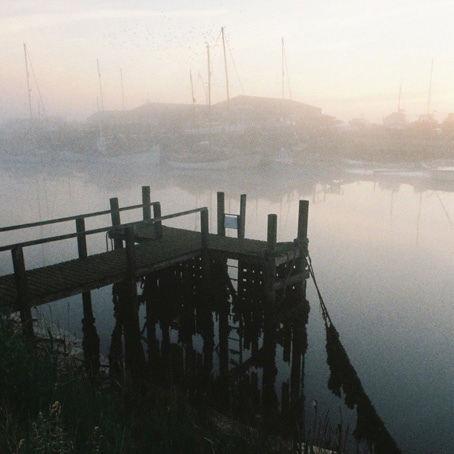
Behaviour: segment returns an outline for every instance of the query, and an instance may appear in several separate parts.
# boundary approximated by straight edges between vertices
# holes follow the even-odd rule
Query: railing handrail
[[[15,243],[0,247],[0,252],[11,250],[18,247],[25,247],[37,245],[79,237],[111,231],[120,231],[126,228],[146,224],[153,224],[165,220],[208,210],[207,206],[194,209],[154,218],[122,224],[115,226],[111,226],[78,232],[74,233],[55,236],[36,240],[32,240],[25,242]],[[132,209],[132,206],[117,210],[107,210],[104,214],[120,211],[127,209]],[[72,217],[72,220],[82,217],[82,215]],[[145,205],[136,205],[135,208],[139,208]],[[149,205],[153,205],[159,202],[154,202]]]
[[[95,212],[76,215],[48,220],[22,224],[12,225],[13,226],[0,227],[0,233],[10,231],[23,229],[36,227],[53,224],[67,222],[83,218],[83,219],[98,216],[111,214],[115,212],[119,212],[141,208],[148,206],[155,206],[160,202],[150,202],[150,203],[134,205],[129,206],[120,208],[113,210],[106,210]]]

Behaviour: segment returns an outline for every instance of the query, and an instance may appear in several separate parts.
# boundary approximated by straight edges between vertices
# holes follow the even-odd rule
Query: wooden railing
[[[208,218],[208,207],[203,207],[162,216],[160,202],[150,202],[150,188],[146,185],[142,190],[142,204],[119,208],[118,198],[110,198],[111,209],[107,210],[48,220],[4,227],[0,228],[0,233],[4,232],[72,221],[76,222],[76,232],[1,246],[0,252],[11,250],[16,286],[18,307],[20,311],[25,333],[29,337],[33,337],[33,330],[27,283],[25,263],[23,249],[30,246],[39,245],[68,239],[77,238],[78,250],[78,256],[82,259],[88,257],[86,236],[106,232],[121,232],[126,244],[127,274],[133,277],[135,270],[134,227],[145,225],[154,225],[156,238],[162,238],[162,221],[200,212],[201,230],[201,249],[205,251],[208,247],[208,235],[209,231]],[[85,230],[85,219],[110,214],[112,225],[89,230]],[[143,220],[121,224],[120,213],[125,211],[143,208]],[[117,235],[114,239],[114,248],[123,248],[123,241]],[[151,207],[153,207],[153,219],[151,215]]]

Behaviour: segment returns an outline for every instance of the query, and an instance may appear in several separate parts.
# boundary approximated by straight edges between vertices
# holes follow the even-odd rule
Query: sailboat
[[[41,95],[33,69],[26,44],[23,44],[26,76],[29,118],[23,122],[11,123],[11,129],[8,133],[9,137],[5,142],[5,149],[0,153],[1,160],[1,164],[9,164],[14,165],[18,163],[22,165],[28,164],[32,165],[52,162],[50,150],[51,140],[46,113]],[[32,104],[32,88],[30,78],[30,71],[33,76],[34,85],[39,96],[38,100],[37,114],[34,115]],[[41,112],[43,116],[41,119]]]
[[[434,131],[438,126],[438,122],[434,119],[433,112],[431,109],[431,93],[432,89],[433,69],[433,60],[432,58],[431,66],[430,79],[428,95],[428,102],[427,113],[420,115],[419,119],[413,125],[420,131],[425,133],[430,131]]]
[[[106,162],[123,167],[126,166],[145,167],[147,168],[159,165],[161,158],[160,146],[156,143],[150,143],[147,138],[132,136],[129,134],[123,134],[116,131],[114,133],[106,134],[106,128],[104,124],[104,117],[105,113],[99,60],[97,60],[98,79],[99,81],[100,102],[98,102],[98,136],[96,140],[96,149],[97,153],[91,157],[92,161]],[[120,68],[121,89],[123,112],[126,112],[125,105],[123,83],[123,73]]]
[[[242,132],[240,127],[240,132],[235,132],[236,128],[232,127],[231,122],[229,79],[227,60],[225,36],[224,27],[222,27],[221,32],[223,47],[224,64],[226,84],[227,116],[227,124],[225,130],[227,144],[224,148],[224,151],[229,155],[229,167],[235,169],[246,169],[258,167],[263,164],[264,160],[262,150],[253,150],[245,148],[245,143],[244,136],[239,136]]]
[[[383,125],[386,129],[399,130],[404,130],[406,127],[406,120],[405,111],[401,107],[402,80],[402,78],[399,89],[397,111],[392,113],[384,118],[383,119]]]
[[[223,149],[213,143],[211,111],[211,75],[210,52],[210,47],[207,43],[208,88],[207,86],[207,110],[208,132],[207,136],[202,136],[199,132],[198,134],[184,135],[180,137],[180,141],[176,145],[176,149],[171,150],[167,163],[170,168],[181,170],[226,170],[229,166],[229,158]],[[192,75],[190,74],[193,108],[195,116],[195,100],[192,82]]]

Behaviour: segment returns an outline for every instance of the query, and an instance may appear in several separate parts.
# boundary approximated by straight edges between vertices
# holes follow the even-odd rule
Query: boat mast
[[[122,104],[123,110],[126,110],[125,103],[124,90],[123,77],[122,68],[120,68],[120,72],[121,86],[122,100]]]
[[[291,89],[290,84],[288,68],[285,50],[284,42],[284,38],[282,37],[282,47],[281,51],[282,57],[282,99],[286,98],[285,97],[285,79],[287,75],[287,81],[289,94],[289,98],[292,99]]]
[[[99,62],[98,58],[97,60],[97,65],[98,75],[100,94],[100,99],[101,111],[104,112],[104,104],[102,88],[101,77]]]
[[[398,107],[397,112],[401,112],[401,100],[402,84],[402,78],[401,78],[399,91],[398,100]]]
[[[230,115],[230,105],[229,86],[228,69],[227,65],[226,48],[225,42],[224,27],[222,27],[221,30],[223,45],[224,60],[225,70],[226,86],[227,100],[228,112]]]
[[[190,75],[189,73],[190,80],[191,90],[192,102],[193,112],[195,115],[195,106],[196,100],[194,94],[194,88],[193,81],[192,72],[190,69]]]
[[[431,99],[432,79],[433,75],[433,60],[432,58],[431,66],[430,81],[429,88],[428,105],[428,109],[427,113],[429,117],[431,115],[430,111]]]
[[[29,106],[29,112],[30,130],[32,129],[33,125],[32,103],[31,95],[31,91],[29,77],[28,59],[26,43],[23,44],[24,48],[25,63],[26,73],[27,87]]]
[[[211,134],[211,75],[210,54],[210,47],[208,43],[206,44],[207,52],[207,61],[208,81],[208,113],[209,131],[210,136]]]
[[[285,97],[285,91],[284,86],[285,74],[284,55],[284,39],[282,36],[281,47],[281,55],[282,63],[281,61],[282,71],[282,99],[286,98]]]

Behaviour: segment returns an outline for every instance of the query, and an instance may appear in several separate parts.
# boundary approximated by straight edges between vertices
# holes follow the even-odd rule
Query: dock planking
[[[15,273],[0,277],[0,312],[12,313],[19,310],[26,337],[33,337],[32,319],[30,308],[82,293],[85,299],[91,290],[122,282],[127,284],[131,297],[132,318],[137,316],[137,290],[136,283],[140,278],[156,271],[184,263],[199,258],[201,277],[209,278],[210,260],[234,259],[243,264],[259,264],[267,278],[269,295],[272,300],[275,291],[290,286],[296,285],[308,278],[307,269],[302,265],[307,254],[307,229],[308,201],[300,201],[300,210],[298,218],[298,235],[294,242],[277,243],[277,216],[273,214],[268,215],[268,229],[266,241],[245,238],[246,195],[241,195],[240,214],[225,214],[224,209],[224,193],[218,193],[217,234],[209,233],[208,211],[206,207],[161,216],[160,202],[150,202],[150,187],[142,187],[142,204],[119,208],[117,198],[110,200],[111,210],[14,226],[1,227],[0,232],[70,221],[76,221],[76,233],[34,240],[0,247],[0,251],[11,251]],[[23,247],[70,239],[77,239],[79,258],[39,268],[26,270],[23,252]],[[113,250],[91,255],[87,254],[86,235],[108,233],[114,244]],[[200,231],[164,226],[162,221],[196,213],[200,214]],[[85,230],[85,218],[111,214],[112,226],[89,230]],[[120,212],[139,208],[143,209],[143,220],[125,224],[120,222]],[[237,229],[237,237],[226,237],[226,227]],[[276,271],[280,264],[286,267],[285,275]],[[87,317],[92,312],[87,306]],[[150,215],[153,206],[153,219]]]
[[[127,277],[126,249],[118,249],[35,269],[27,270],[26,274],[29,291],[29,298],[31,306],[37,306],[122,281]],[[135,229],[135,251],[136,265],[135,276],[138,278],[151,272],[201,256],[201,233],[184,229],[162,226],[162,237],[158,239],[153,238],[154,234],[152,226],[147,225]],[[225,237],[214,234],[209,234],[208,253],[227,258],[258,262],[263,261],[267,246],[266,241]],[[16,303],[16,286],[14,274],[0,276],[0,311],[14,311],[18,309]]]

